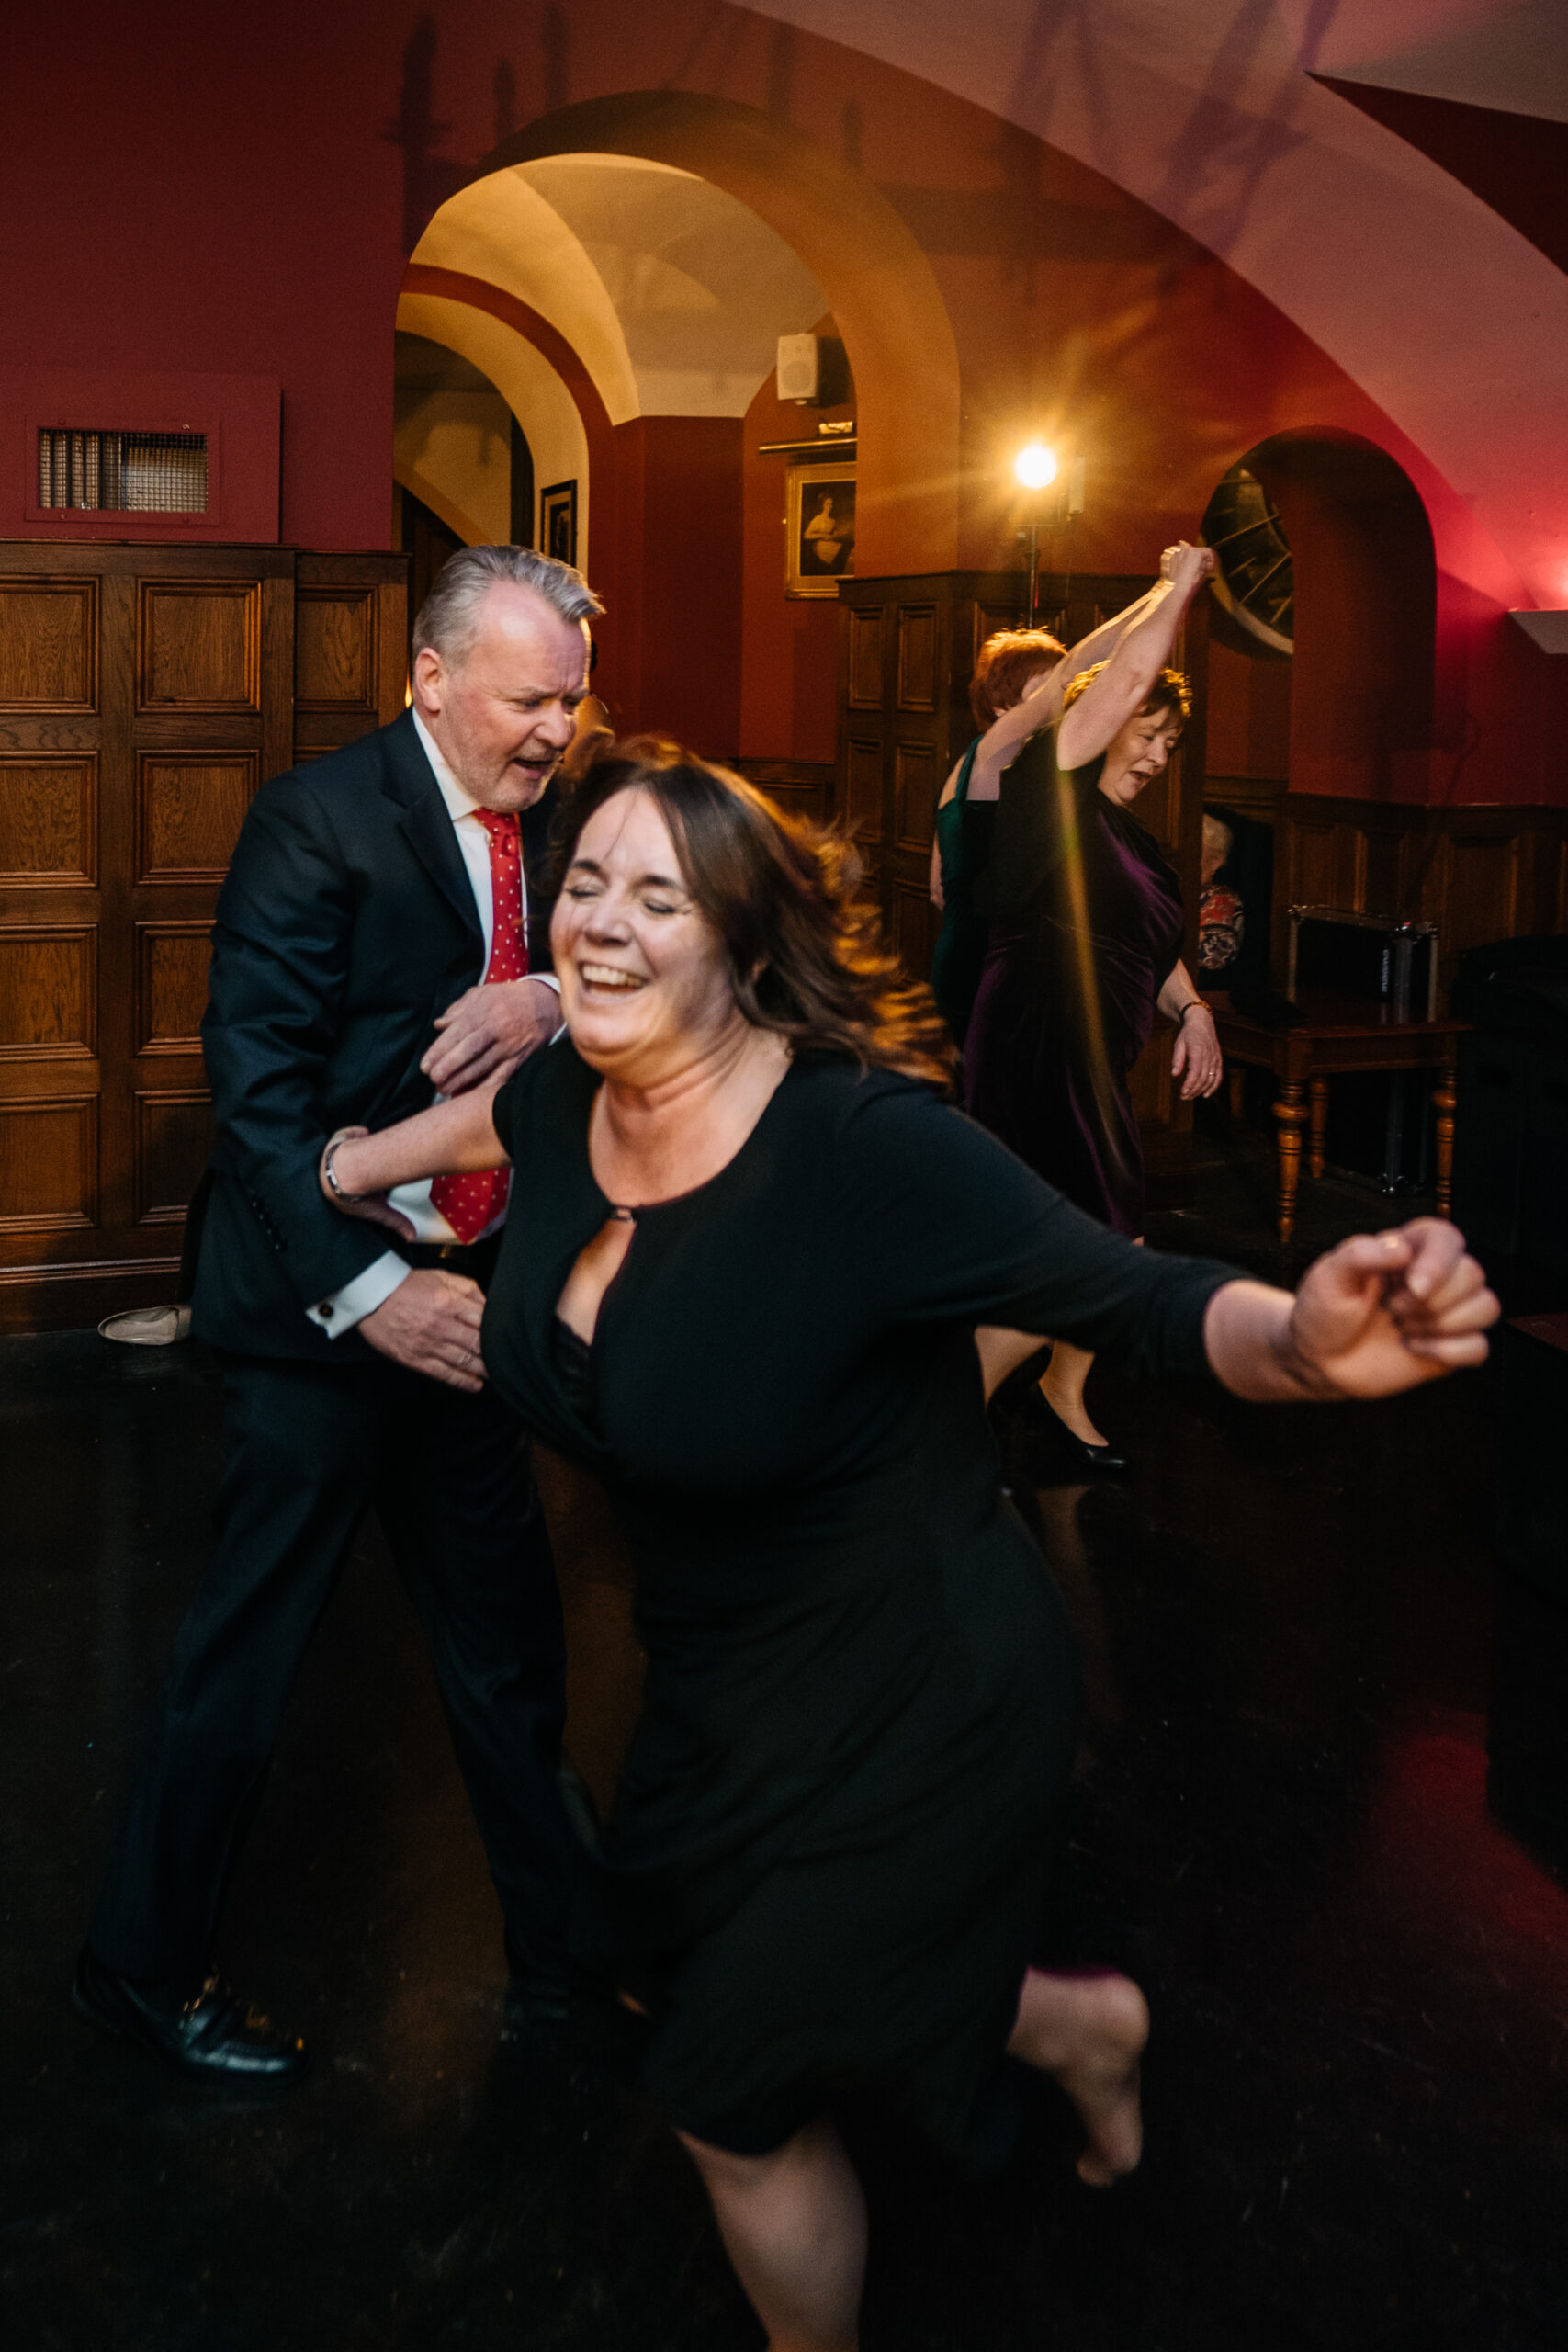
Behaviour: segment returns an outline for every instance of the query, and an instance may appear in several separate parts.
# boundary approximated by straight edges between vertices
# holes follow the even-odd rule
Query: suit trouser
[[[207,1973],[226,1880],[258,1801],[296,1668],[336,1584],[365,1511],[373,1505],[425,1631],[454,1745],[501,1903],[515,1973],[543,1990],[561,1984],[568,1886],[576,1849],[559,1796],[558,1775],[564,1710],[564,1635],[548,1538],[517,1418],[488,1391],[472,1396],[378,1358],[340,1368],[233,1357],[224,1359],[225,1449],[215,1513],[218,1545],[181,1624],[108,1871],[89,1926],[89,1945],[104,1963],[133,1978],[192,1988]]]

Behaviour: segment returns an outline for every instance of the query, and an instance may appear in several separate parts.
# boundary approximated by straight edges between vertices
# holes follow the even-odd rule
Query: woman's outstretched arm
[[[511,1164],[495,1130],[491,1108],[500,1079],[373,1134],[359,1128],[341,1129],[323,1151],[320,1178],[322,1193],[344,1213],[380,1223],[412,1239],[413,1228],[387,1203],[386,1194],[395,1186],[440,1174],[474,1172]]]
[[[1216,1289],[1205,1308],[1202,1342],[1212,1371],[1235,1394],[1257,1401],[1338,1401],[1391,1396],[1484,1361],[1489,1349],[1484,1333],[1501,1311],[1478,1263],[1466,1253],[1460,1230],[1445,1221],[1421,1217],[1398,1229],[1350,1238],[1314,1262],[1296,1294],[1242,1278]],[[991,1326],[976,1332],[987,1400],[1008,1375],[1041,1349],[1039,1335]]]
[[[1256,1282],[1237,1281],[1217,1289],[1205,1310],[1204,1345],[1213,1373],[1234,1394],[1257,1400],[1373,1398],[1395,1394],[1486,1360],[1486,1330],[1501,1311],[1478,1263],[1466,1253],[1461,1233],[1444,1220],[1419,1217],[1401,1228],[1349,1239],[1314,1262],[1295,1295]]]

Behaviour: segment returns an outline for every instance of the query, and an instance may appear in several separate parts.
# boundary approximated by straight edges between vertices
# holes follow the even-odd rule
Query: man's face
[[[576,711],[586,695],[589,647],[586,623],[566,621],[532,590],[511,582],[496,582],[483,597],[475,639],[466,656],[454,666],[430,647],[422,649],[415,661],[412,684],[415,707],[456,777],[475,801],[491,809],[512,814],[536,802],[573,736]]]

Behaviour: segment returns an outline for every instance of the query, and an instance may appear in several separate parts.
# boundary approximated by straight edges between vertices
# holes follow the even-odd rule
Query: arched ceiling
[[[475,442],[484,419],[463,415],[463,392],[454,384],[438,384],[439,368],[420,365],[413,339],[467,360],[479,383],[491,385],[527,435],[538,485],[574,478],[579,483],[579,556],[586,567],[592,519],[592,490],[585,430],[574,394],[534,342],[502,321],[469,303],[404,289],[397,311],[399,341],[407,360],[405,388],[397,406],[395,474],[468,542],[508,535],[510,498],[510,454],[498,433],[493,452]],[[473,490],[493,468],[489,493]]]
[[[788,245],[750,209],[708,181],[658,162],[615,154],[573,153],[529,162],[487,175],[457,192],[434,216],[414,252],[413,262],[479,277],[518,297],[553,324],[583,359],[614,424],[640,414],[741,415],[773,367],[778,335],[809,330],[829,308],[817,280]]]
[[[1541,605],[1568,604],[1568,276],[1463,184],[1409,141],[1314,79],[1321,74],[1568,119],[1568,8],[1563,0],[992,0],[980,18],[968,0],[750,0],[756,11],[916,74],[1024,128],[1124,187],[1219,255],[1314,339],[1378,403],[1468,506],[1476,523],[1470,552],[1450,551],[1476,583],[1509,595],[1507,572]]]
[[[1324,34],[1316,72],[1387,88],[1568,122],[1568,34],[1562,0],[1376,0],[1373,6],[1362,1],[1341,11]]]
[[[746,207],[706,180],[660,164],[626,156],[581,154],[543,159],[517,168],[577,236],[608,294],[620,322],[644,414],[741,415],[774,366],[779,334],[808,332],[829,308],[817,280],[788,245]]]

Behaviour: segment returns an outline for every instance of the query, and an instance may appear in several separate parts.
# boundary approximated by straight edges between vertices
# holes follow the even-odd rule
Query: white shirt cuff
[[[395,1251],[389,1250],[336,1293],[306,1310],[310,1320],[331,1340],[337,1340],[381,1306],[413,1271]]]
[[[526,977],[538,980],[551,989],[559,996],[560,992],[560,985],[558,978],[553,971],[530,972]]]

